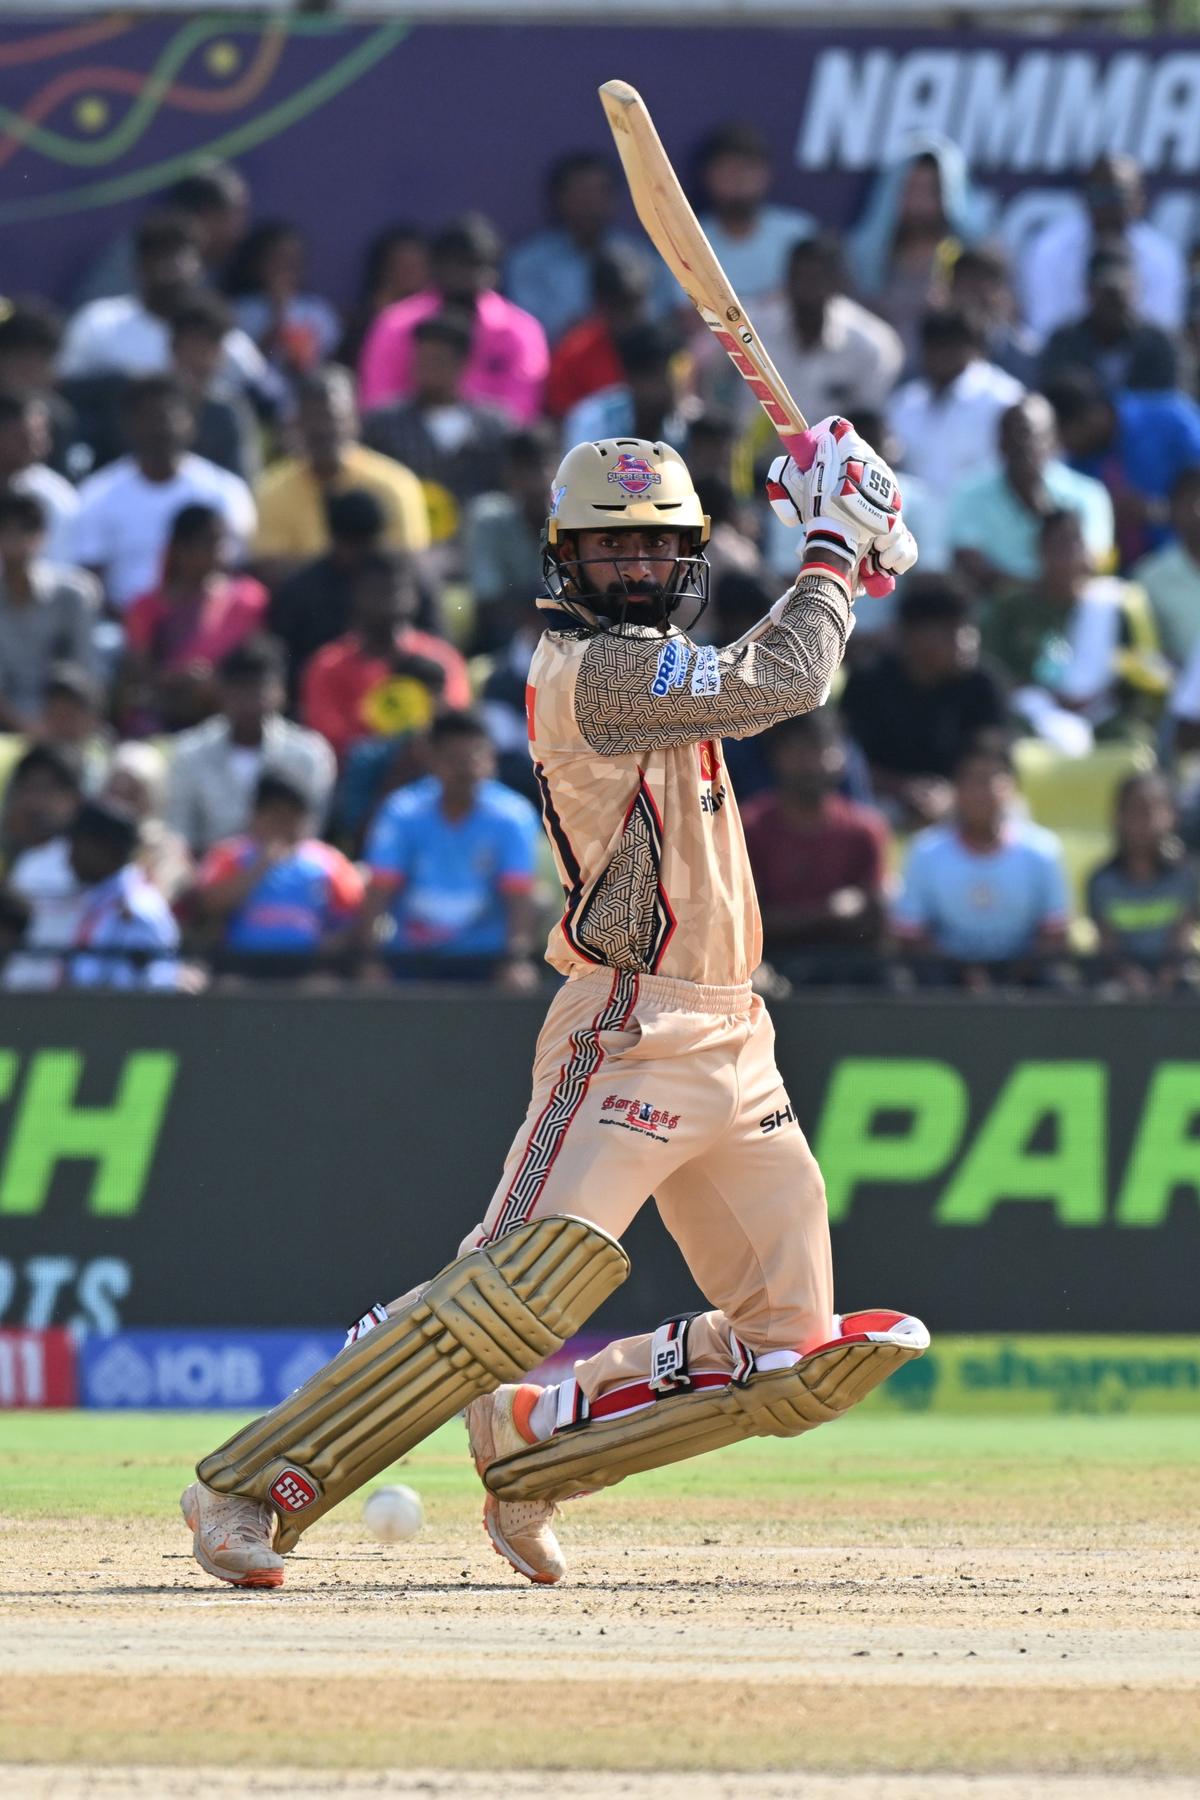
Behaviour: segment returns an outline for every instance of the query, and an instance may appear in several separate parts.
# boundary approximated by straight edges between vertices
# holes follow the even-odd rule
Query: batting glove
[[[813,451],[806,467],[789,455],[775,458],[768,473],[767,495],[774,511],[785,524],[805,526],[805,560],[833,559],[854,571],[854,584],[877,596],[891,591],[895,577],[914,565],[918,548],[902,519],[900,491],[891,470],[844,418],[832,417],[813,427],[808,435]]]

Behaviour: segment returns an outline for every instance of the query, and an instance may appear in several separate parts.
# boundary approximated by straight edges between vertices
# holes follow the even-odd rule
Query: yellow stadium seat
[[[1035,821],[1055,831],[1103,832],[1106,839],[1111,830],[1113,803],[1117,788],[1128,775],[1151,771],[1156,765],[1155,753],[1147,744],[1103,743],[1096,745],[1087,757],[1069,758],[1038,739],[1018,739],[1012,748],[1018,780]]]

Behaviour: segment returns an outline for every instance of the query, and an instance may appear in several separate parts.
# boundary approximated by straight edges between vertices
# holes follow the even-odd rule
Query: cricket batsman
[[[681,608],[695,618],[707,599],[706,520],[683,459],[668,444],[623,438],[576,445],[558,468],[545,538],[544,632],[530,668],[527,702],[531,757],[566,901],[546,954],[563,977],[535,1049],[532,1099],[488,1209],[446,1270],[352,1326],[345,1349],[289,1398],[203,1460],[181,1502],[201,1568],[235,1586],[279,1586],[286,1554],[306,1527],[464,1407],[492,1544],[526,1578],[553,1584],[566,1568],[552,1525],[557,1501],[752,1435],[795,1436],[840,1415],[930,1341],[921,1321],[890,1310],[835,1314],[824,1186],[775,1064],[773,1025],[750,980],[761,958],[760,915],[721,744],[823,704],[845,648],[860,582],[885,583],[916,561],[893,473],[844,419],[828,418],[810,432],[808,466],[778,457],[767,487],[773,507],[804,532],[799,578],[755,631],[726,648],[695,644],[675,622]],[[650,1195],[711,1308],[609,1345],[557,1386],[537,1387],[520,1379],[567,1339],[626,1276],[620,1237]]]

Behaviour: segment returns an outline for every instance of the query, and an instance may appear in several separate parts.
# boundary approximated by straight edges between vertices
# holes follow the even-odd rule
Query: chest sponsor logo
[[[662,699],[674,688],[684,686],[691,657],[691,646],[681,639],[669,641],[660,649],[656,674],[649,690],[654,698]]]
[[[661,1143],[670,1141],[666,1134],[678,1128],[681,1115],[654,1107],[651,1103],[637,1098],[628,1099],[610,1093],[603,1099],[601,1124],[618,1127],[648,1136]]]

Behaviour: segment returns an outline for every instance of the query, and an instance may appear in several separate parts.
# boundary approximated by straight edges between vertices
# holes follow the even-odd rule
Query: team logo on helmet
[[[661,485],[662,476],[642,457],[623,452],[607,475],[608,482],[617,484],[628,496],[639,497],[645,494],[655,485]]]

